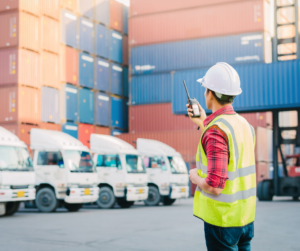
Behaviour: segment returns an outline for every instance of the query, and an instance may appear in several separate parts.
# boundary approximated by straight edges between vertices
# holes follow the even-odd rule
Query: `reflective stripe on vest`
[[[234,115],[221,115],[214,119],[207,127],[203,134],[213,125],[217,125],[226,135],[228,139],[229,150],[230,154],[227,173],[228,179],[222,192],[218,195],[214,195],[202,190],[198,186],[195,192],[194,199],[194,215],[202,219],[206,222],[213,225],[224,227],[235,227],[244,226],[254,221],[255,216],[256,194],[256,174],[254,150],[255,137],[254,130],[245,119],[236,114]],[[205,152],[201,143],[201,138],[197,152],[196,163],[199,176],[204,178],[207,177],[207,160]]]

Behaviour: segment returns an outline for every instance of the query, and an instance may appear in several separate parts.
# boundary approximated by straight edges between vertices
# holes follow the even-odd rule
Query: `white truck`
[[[122,140],[111,136],[95,134],[91,134],[90,138],[91,150],[94,154],[94,163],[95,161],[98,175],[98,183],[100,188],[99,197],[96,203],[101,208],[113,208],[116,202],[121,208],[128,208],[134,204],[134,201],[142,200],[142,201],[146,199],[148,195],[148,188],[147,183],[148,181],[146,171],[142,164],[142,160],[137,150],[133,146]]]
[[[13,215],[19,208],[20,202],[24,201],[33,200],[35,199],[35,176],[31,159],[25,143],[19,140],[19,138],[12,133],[0,126],[0,215]]]
[[[143,160],[143,163],[147,171],[148,177],[149,194],[148,199],[144,201],[147,206],[156,206],[161,202],[165,205],[172,205],[176,199],[189,197],[189,179],[186,165],[181,155],[173,148],[159,141],[139,138],[137,140],[137,149],[141,155]]]
[[[30,135],[31,139],[31,148],[34,152],[33,157],[33,164],[36,176],[36,198],[35,203],[38,209],[43,212],[54,212],[59,206],[63,206],[70,211],[78,211],[84,203],[95,202],[98,198],[99,190],[97,182],[97,175],[93,161],[89,149],[78,140],[71,136],[65,133],[57,131],[38,129],[31,129]]]

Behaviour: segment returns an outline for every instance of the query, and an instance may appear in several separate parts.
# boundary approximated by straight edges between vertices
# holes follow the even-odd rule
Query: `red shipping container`
[[[78,0],[60,0],[60,2],[62,7],[70,10],[75,13],[78,13]]]
[[[15,86],[6,86],[0,88],[0,123],[15,123],[19,122],[34,124],[39,124],[41,120],[41,97],[40,90],[29,87],[21,86],[13,85]]]
[[[18,10],[25,11],[38,16],[40,13],[40,1],[34,0],[1,0],[0,3],[0,12],[5,11]],[[49,1],[53,1],[55,0],[51,0]]]
[[[20,84],[22,85],[31,86],[36,88],[40,88],[40,58],[39,54],[28,50],[13,48],[7,49],[0,50],[0,85]]]
[[[90,148],[90,135],[93,133],[95,133],[95,126],[88,124],[79,124],[78,129],[78,138],[83,144],[89,148]]]
[[[123,63],[124,65],[128,65],[129,63],[129,55],[128,40],[128,36],[125,36],[124,34],[123,39]]]
[[[59,56],[55,54],[44,51],[41,53],[42,69],[42,85],[59,89],[61,88],[60,82],[59,71]]]
[[[256,127],[255,130],[255,140],[256,138],[255,147],[255,155],[256,161],[261,162],[267,162],[269,161],[268,154],[268,142],[267,131],[268,129],[261,127]]]
[[[58,21],[48,17],[44,16],[42,17],[41,18],[41,41],[42,45],[41,45],[43,50],[49,51],[53,53],[59,54],[60,46],[60,40],[59,36],[60,32],[59,22]]]
[[[0,48],[14,47],[18,47],[25,48],[38,52],[40,48],[39,29],[39,18],[35,16],[28,13],[22,12],[11,12],[9,13],[2,13],[0,16],[0,28],[1,32],[0,41]]]
[[[58,20],[60,19],[60,11],[59,0],[41,0],[41,12],[43,15],[51,17]]]
[[[40,126],[41,130],[42,129],[48,130],[61,131],[61,125],[57,124],[49,123],[41,123]]]
[[[184,10],[180,10],[172,12],[160,13],[150,15],[134,17],[129,19],[129,45],[133,46],[169,42],[174,41],[217,36],[223,36],[233,34],[256,32],[270,31],[269,4],[266,0],[257,0],[253,1],[243,1],[219,5],[208,6],[200,8],[193,8]]]
[[[267,113],[265,112],[258,112],[256,113],[239,113],[239,115],[243,116],[248,122],[250,124],[254,127],[258,127],[256,126],[263,127],[267,127]]]
[[[269,178],[269,164],[266,162],[257,162],[256,165],[256,180],[257,184],[262,181]]]
[[[122,32],[123,28],[123,4],[115,0],[110,0],[110,27],[115,30]]]
[[[182,115],[176,115],[172,114],[172,106],[170,102],[165,104],[153,104],[147,105],[129,106],[129,132],[131,133],[163,131],[188,130],[197,130],[198,127],[190,120],[188,116]]]
[[[68,83],[76,85],[78,85],[79,67],[79,57],[78,52],[77,50],[67,46],[61,45],[60,56],[60,78],[61,82]]]
[[[110,131],[111,130],[107,127],[96,126],[95,129],[95,133],[98,134],[107,135],[111,135]]]

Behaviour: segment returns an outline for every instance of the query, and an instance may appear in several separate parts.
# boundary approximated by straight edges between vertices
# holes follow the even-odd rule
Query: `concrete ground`
[[[198,250],[206,250],[202,221],[192,216],[192,199],[177,201],[173,206],[145,207],[141,202],[128,209],[115,208],[110,210],[101,210],[92,206],[86,207],[75,213],[70,213],[61,208],[56,213],[40,213],[36,210],[22,209],[13,216],[0,218],[0,251],[48,251],[52,250],[67,251],[90,251],[95,250],[124,251],[131,250],[135,251],[170,250],[175,251]],[[275,251],[300,250],[300,201],[293,201],[289,198],[279,199],[272,202],[258,202],[255,226],[255,237],[252,243],[252,251]]]

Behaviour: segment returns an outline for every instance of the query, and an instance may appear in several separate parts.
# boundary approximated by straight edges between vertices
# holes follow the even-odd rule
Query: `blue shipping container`
[[[171,103],[172,88],[171,90],[172,84],[171,74],[159,74],[155,75],[149,75],[132,77],[130,83],[131,105],[149,104],[158,103]]]
[[[81,123],[94,124],[94,94],[91,90],[87,89],[80,89],[78,90],[79,94],[79,103],[78,101],[79,109],[79,122]]]
[[[122,36],[119,32],[111,30],[110,41],[110,50],[109,59],[115,62],[122,64],[123,60],[123,47]]]
[[[92,20],[94,19],[94,0],[79,0],[79,13],[83,16],[87,17]]]
[[[68,123],[70,122],[63,124],[62,127],[62,132],[66,133],[75,138],[78,139],[78,126],[76,124],[72,123]]]
[[[63,121],[72,121],[74,122],[78,120],[78,92],[77,87],[69,84],[64,84],[62,85],[61,94],[61,117]]]
[[[44,122],[49,122],[53,123],[60,124],[60,94],[59,90],[50,87],[46,87],[44,85],[41,89],[41,121]]]
[[[110,66],[109,62],[103,59],[99,58],[97,58],[96,61],[96,89],[99,90],[107,92],[109,91],[109,80],[110,76],[109,72],[110,70],[109,66]]]
[[[82,17],[81,17],[79,21],[80,23],[79,28],[80,26],[79,39],[79,46],[80,50],[88,52],[92,54],[94,54],[94,24],[86,18]]]
[[[85,87],[93,89],[94,87],[94,58],[89,55],[85,53],[79,53],[79,85]]]
[[[300,97],[299,93],[300,89],[299,85],[300,81],[300,60],[293,60],[289,61],[279,62],[268,64],[259,64],[241,65],[233,67],[237,70],[241,81],[242,94],[236,97],[233,104],[234,109],[238,112],[245,112],[289,108],[300,107]],[[176,72],[173,77],[172,94],[172,105],[173,113],[178,114],[186,114],[186,108],[185,106],[187,99],[182,82],[182,80],[186,80],[190,95],[196,98],[203,107],[205,107],[204,91],[205,90],[196,80],[204,76],[207,70],[194,70],[190,71]]]
[[[61,42],[66,45],[70,46],[74,48],[77,48],[78,43],[77,38],[77,16],[73,12],[63,9],[61,11]]]
[[[108,59],[109,57],[110,45],[109,41],[110,35],[110,31],[104,26],[100,24],[99,23],[96,27],[96,53],[97,55]]]
[[[115,136],[119,135],[123,133],[121,130],[113,129],[111,131],[111,136]]]
[[[122,99],[114,97],[111,97],[111,126],[123,129],[124,127],[124,121],[125,117],[124,110],[124,102]]]
[[[226,62],[230,64],[252,63],[263,62],[270,63],[272,59],[271,55],[272,51],[271,38],[267,33],[249,33],[247,34],[243,34],[227,36],[207,38],[184,41],[151,45],[135,47],[131,48],[131,55],[132,75],[139,74],[159,73],[182,70],[206,67],[210,67],[218,62]]]
[[[122,95],[122,86],[123,70],[121,66],[116,64],[111,64],[110,77],[111,75],[111,93],[118,95]]]
[[[110,23],[110,0],[97,0],[95,1],[96,7],[95,5],[96,11],[96,21],[104,24],[108,26]]]
[[[124,100],[123,99],[123,103],[124,117],[125,115],[124,120],[124,124],[123,128],[127,130],[128,130],[129,126],[129,112],[128,101]]]
[[[98,92],[95,95],[95,100],[96,122],[97,125],[105,126],[109,126],[110,105],[110,100],[109,95]]]
[[[128,77],[129,77],[128,74],[128,69],[129,68],[125,67],[123,69],[123,96],[128,97],[129,91],[129,85],[127,84],[129,84],[128,80],[129,82]]]
[[[128,35],[128,20],[129,16],[128,18],[129,7],[124,5],[123,6],[123,33],[127,35]]]

